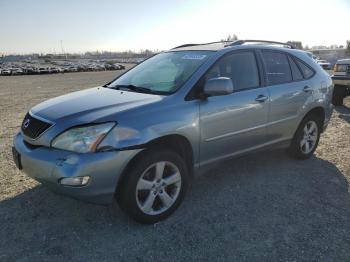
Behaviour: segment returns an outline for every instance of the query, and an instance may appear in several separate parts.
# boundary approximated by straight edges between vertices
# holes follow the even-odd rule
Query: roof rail
[[[182,44],[184,45],[177,46],[171,49],[184,48],[182,47],[196,46],[201,44]]]
[[[279,42],[275,41],[259,40],[237,40],[225,46],[232,46],[241,45],[245,43],[261,43],[276,44],[280,45],[287,46],[292,49],[296,49],[295,48],[292,44],[288,43]]]
[[[171,49],[175,49],[180,48],[193,46],[206,45],[221,43],[232,43],[232,41],[217,41],[213,42],[206,43],[196,44],[187,44],[181,45],[173,48]]]
[[[292,44],[288,43],[274,41],[262,40],[237,40],[233,41],[219,41],[206,43],[196,44],[187,44],[181,45],[173,48],[171,49],[176,49],[186,47],[203,45],[207,45],[221,43],[228,43],[224,46],[226,47],[231,46],[243,45],[245,43],[259,43],[276,44],[289,47],[291,49],[296,49]]]

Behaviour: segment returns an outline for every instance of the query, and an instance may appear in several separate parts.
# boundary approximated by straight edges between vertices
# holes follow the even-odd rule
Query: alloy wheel
[[[170,162],[166,161],[160,161],[162,162],[157,162],[149,166],[142,174],[139,179],[137,183],[136,190],[136,201],[138,206],[142,212],[148,215],[157,215],[162,213],[169,209],[173,205],[177,199],[179,195],[181,187],[181,174],[178,167],[174,164]]]
[[[311,120],[307,122],[303,130],[303,134],[302,138],[300,142],[300,146],[301,150],[304,154],[309,154],[314,149],[317,142],[318,136],[318,127],[316,122]]]

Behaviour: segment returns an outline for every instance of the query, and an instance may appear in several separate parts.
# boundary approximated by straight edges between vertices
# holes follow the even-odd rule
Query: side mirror
[[[204,95],[209,96],[218,96],[227,95],[233,93],[234,89],[233,84],[231,79],[226,77],[219,77],[215,78],[212,78],[206,81],[204,87],[203,91]]]

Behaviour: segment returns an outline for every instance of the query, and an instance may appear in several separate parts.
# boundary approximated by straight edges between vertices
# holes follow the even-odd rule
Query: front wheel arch
[[[190,184],[190,181],[185,161],[176,153],[168,149],[160,148],[154,148],[150,149],[146,149],[141,151],[131,164],[125,175],[123,180],[119,185],[119,189],[116,193],[116,199],[121,209],[130,215],[135,220],[142,223],[154,223],[164,219],[175,211],[182,201]],[[154,164],[160,162],[168,162],[175,165],[180,170],[181,178],[181,187],[175,200],[172,205],[159,214],[147,214],[141,209],[137,201],[137,195],[135,196],[135,190],[137,190],[138,184],[138,180],[144,175],[144,171]],[[162,195],[162,190],[165,192],[165,187],[159,191],[158,185],[154,185],[147,190],[150,190],[149,194],[156,195],[156,191]],[[155,179],[152,183],[156,183]]]
[[[158,149],[168,149],[176,153],[183,158],[186,163],[187,168],[190,179],[192,179],[194,174],[194,152],[190,143],[188,139],[181,135],[177,135],[168,135],[156,138],[139,147],[143,149],[135,155],[129,162],[124,169],[117,183],[116,188],[116,197],[119,198],[120,187],[122,186],[127,175],[133,165],[137,164],[137,162],[143,154],[147,151]]]

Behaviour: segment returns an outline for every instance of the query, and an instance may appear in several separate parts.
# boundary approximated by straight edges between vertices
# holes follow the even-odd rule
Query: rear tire
[[[316,149],[320,138],[321,128],[321,120],[317,115],[311,114],[305,117],[300,124],[294,136],[288,151],[291,156],[297,159],[304,160],[310,158]]]
[[[158,222],[166,218],[176,210],[183,200],[189,184],[189,179],[188,170],[185,161],[175,152],[163,149],[147,150],[140,155],[132,162],[132,166],[127,171],[127,175],[119,188],[119,192],[117,200],[122,209],[132,218],[136,221],[142,223],[150,224]]]

